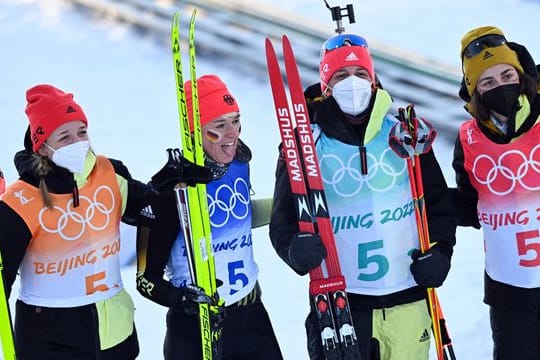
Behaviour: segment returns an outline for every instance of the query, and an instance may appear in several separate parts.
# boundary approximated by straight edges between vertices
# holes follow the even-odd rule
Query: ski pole
[[[437,322],[433,329],[437,328],[438,334],[436,334],[438,345],[442,347],[443,358],[448,360],[447,349],[451,360],[456,359],[450,337],[446,325],[446,321],[444,318],[439,300],[434,288],[428,288],[428,298],[431,302],[430,306],[435,309],[436,317],[432,320]],[[424,234],[422,238],[421,247],[422,252],[428,251],[431,246],[429,234],[422,178],[422,171],[419,157],[420,153],[415,151],[413,164],[415,176],[413,176],[417,192],[418,206],[421,215],[422,223],[421,228]],[[418,138],[418,122],[413,105],[408,105],[406,119],[408,128],[413,138],[413,143],[416,145],[419,141],[423,141],[425,145],[422,148],[422,153],[428,152],[436,134],[432,128],[430,132],[433,135],[425,135],[425,130],[422,135],[423,139]],[[429,295],[430,291],[432,293],[430,299]],[[438,350],[438,354],[440,357],[440,351]]]
[[[415,115],[414,106],[408,105],[406,114],[403,108],[398,109],[400,122],[392,129],[389,141],[390,146],[398,156],[406,159],[409,176],[413,204],[418,231],[421,253],[430,249],[430,242],[422,179],[422,173],[419,156],[429,151],[436,135],[435,130],[425,121],[419,122]],[[447,360],[449,355],[451,360],[456,360],[438,297],[434,288],[427,288],[427,294],[429,309],[432,320],[432,327],[438,360]]]

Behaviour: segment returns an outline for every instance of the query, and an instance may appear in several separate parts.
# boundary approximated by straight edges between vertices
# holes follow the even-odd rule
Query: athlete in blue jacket
[[[280,360],[282,356],[267,313],[261,299],[261,291],[258,281],[258,268],[253,256],[251,228],[269,222],[270,206],[257,207],[250,197],[251,186],[249,172],[250,150],[239,138],[241,128],[239,108],[235,99],[230,93],[223,82],[215,75],[205,75],[197,80],[206,167],[212,172],[212,180],[207,185],[207,194],[217,278],[223,282],[218,289],[219,295],[225,302],[225,318],[223,322],[222,345],[223,359]],[[191,284],[183,237],[180,231],[177,207],[171,191],[165,191],[152,201],[146,211],[141,212],[142,221],[139,230],[139,265],[137,287],[140,293],[151,300],[170,308],[167,314],[167,329],[164,346],[165,359],[201,359],[201,340],[197,313],[199,306],[196,300],[201,295]],[[187,104],[190,120],[192,115],[191,82],[186,82]],[[162,277],[166,273],[167,281]]]

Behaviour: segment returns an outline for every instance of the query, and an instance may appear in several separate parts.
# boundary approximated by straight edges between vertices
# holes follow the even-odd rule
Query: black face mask
[[[489,109],[498,113],[508,118],[512,113],[517,103],[517,99],[520,93],[520,84],[508,84],[506,85],[502,85],[487,91],[481,96],[482,101]]]

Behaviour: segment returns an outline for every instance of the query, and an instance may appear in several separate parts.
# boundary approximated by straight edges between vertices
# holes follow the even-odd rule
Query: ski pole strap
[[[452,343],[451,339],[449,336],[446,326],[446,320],[443,318],[440,319],[441,337],[443,345],[447,345]]]
[[[413,143],[415,150],[415,154],[422,154],[427,153],[430,149],[437,134],[431,123],[424,119],[416,117],[416,113],[414,107],[415,106],[411,104],[407,106],[406,112],[407,114],[406,118],[411,135],[413,139]]]
[[[414,105],[410,104],[408,105],[407,105],[403,119],[404,120],[409,133],[411,135],[413,143],[413,146],[416,145],[417,139],[417,121],[416,114],[414,109]],[[403,114],[403,109],[400,109],[400,114]]]

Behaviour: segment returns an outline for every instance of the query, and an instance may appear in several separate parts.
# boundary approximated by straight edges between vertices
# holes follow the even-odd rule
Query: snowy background
[[[88,116],[91,141],[96,151],[121,160],[127,165],[134,177],[146,181],[165,161],[165,148],[180,145],[172,63],[168,47],[154,39],[146,38],[127,27],[103,21],[98,22],[71,8],[68,2],[57,0],[0,0],[0,165],[9,183],[18,178],[12,160],[15,152],[21,149],[27,119],[24,113],[26,89],[38,83],[50,83],[66,91],[73,92]],[[524,43],[534,56],[540,56],[540,47],[534,30],[540,14],[540,5],[535,1],[499,0],[458,0],[421,2],[410,0],[354,1],[357,24],[346,27],[348,31],[360,33],[370,40],[382,42],[396,49],[410,51],[454,67],[459,71],[459,43],[462,35],[473,27],[490,24],[500,26],[510,40]],[[445,284],[438,292],[458,359],[489,359],[491,355],[491,341],[487,306],[482,303],[483,254],[480,232],[468,229],[459,229],[452,269]],[[273,105],[266,74],[245,73],[234,64],[218,66],[208,58],[199,58],[198,75],[213,72],[221,76],[238,99],[242,111],[243,139],[251,146],[254,156],[251,170],[255,197],[272,196],[278,134],[275,124]],[[273,250],[265,227],[254,232],[254,250],[259,267],[264,299],[286,359],[307,359],[303,323],[307,310],[307,278],[297,276],[281,262]],[[165,326],[165,309],[142,298],[135,290],[135,266],[127,266],[124,271],[124,282],[136,303],[136,320],[141,347],[140,360],[160,359]],[[331,36],[333,24],[322,0],[258,0],[286,10],[295,11],[305,17],[328,22]],[[434,147],[449,184],[454,184],[451,162],[451,144],[440,138]],[[131,229],[126,229],[124,243],[125,250],[133,241]],[[329,5],[338,5],[334,0]]]

